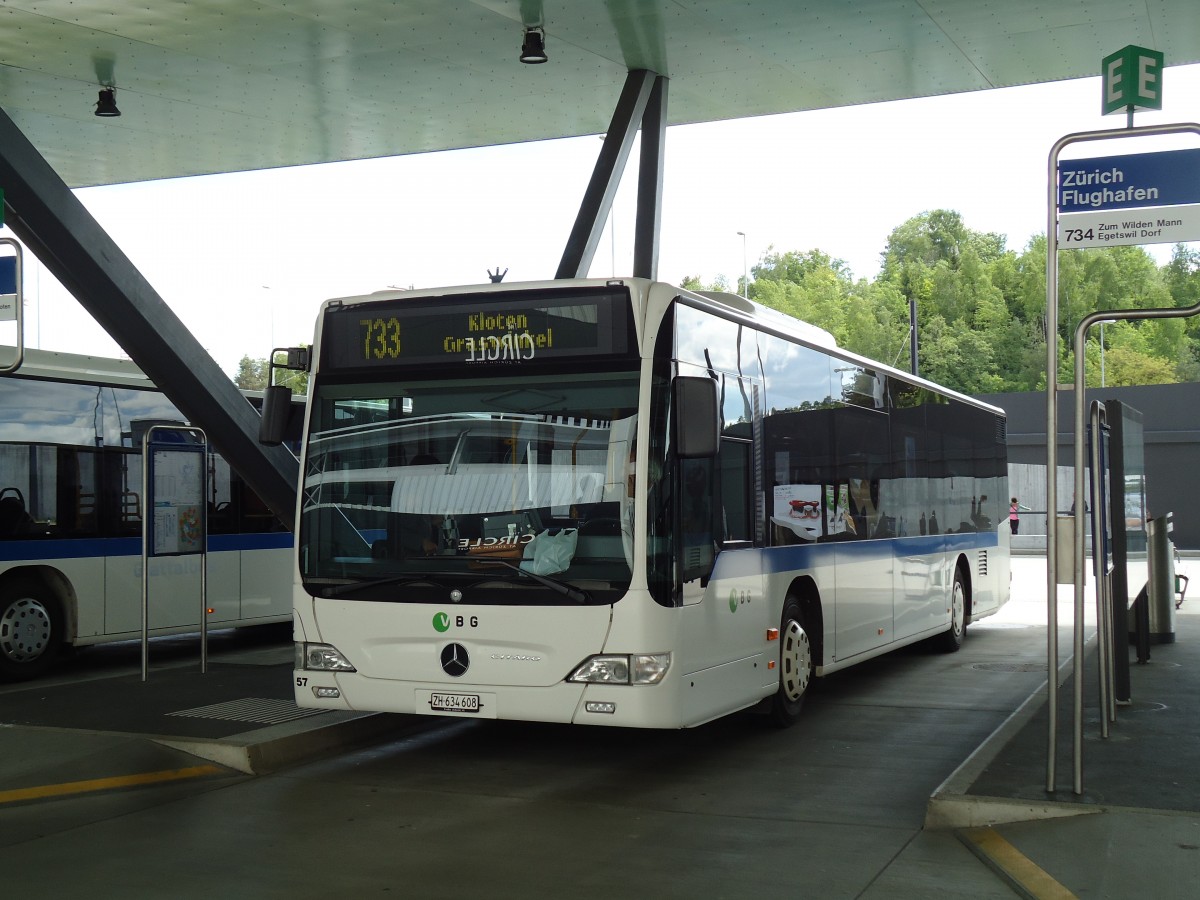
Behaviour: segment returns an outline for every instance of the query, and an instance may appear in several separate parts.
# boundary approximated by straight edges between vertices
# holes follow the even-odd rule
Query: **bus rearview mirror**
[[[258,441],[262,444],[269,446],[277,446],[282,443],[287,432],[287,427],[291,411],[292,390],[288,387],[280,385],[269,385],[264,391]]]
[[[679,376],[673,382],[673,409],[675,450],[678,457],[685,459],[716,457],[718,448],[718,410],[716,384],[711,378]]]

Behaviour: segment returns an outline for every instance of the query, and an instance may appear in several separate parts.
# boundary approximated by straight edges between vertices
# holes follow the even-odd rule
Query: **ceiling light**
[[[544,42],[544,30],[538,27],[528,27],[525,31],[520,57],[521,62],[527,64],[536,64],[545,63],[548,58],[545,51]]]
[[[122,114],[117,107],[115,101],[115,88],[110,87],[99,90],[99,98],[96,104],[94,115],[100,117],[118,117]]]

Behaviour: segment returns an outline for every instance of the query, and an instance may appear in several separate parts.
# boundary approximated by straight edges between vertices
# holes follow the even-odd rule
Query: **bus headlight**
[[[670,666],[670,653],[653,654],[613,655],[599,655],[588,658],[569,676],[568,681],[574,682],[600,684],[656,684],[662,680]]]
[[[295,668],[304,670],[354,672],[355,668],[341,652],[331,645],[310,643],[295,643]]]

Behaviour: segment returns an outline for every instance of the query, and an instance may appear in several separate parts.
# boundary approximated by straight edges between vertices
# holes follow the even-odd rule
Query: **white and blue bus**
[[[298,514],[294,597],[295,697],[305,707],[666,728],[693,726],[741,709],[760,706],[783,725],[796,719],[812,679],[923,639],[956,651],[970,622],[998,611],[1009,595],[1005,421],[1004,412],[838,348],[828,333],[733,295],[703,295],[641,279],[561,281],[383,294],[328,301],[320,313],[312,353]]]
[[[142,437],[151,425],[184,424],[183,414],[129,361],[26,349],[23,363],[15,374],[0,378],[0,678],[23,679],[44,673],[64,647],[140,638],[142,617]],[[207,592],[209,628],[285,622],[291,617],[292,541],[291,529],[274,516],[222,457],[209,455]],[[192,632],[200,628],[200,559],[194,556],[152,558],[149,621],[151,636]],[[294,435],[298,439],[300,415],[296,414]]]

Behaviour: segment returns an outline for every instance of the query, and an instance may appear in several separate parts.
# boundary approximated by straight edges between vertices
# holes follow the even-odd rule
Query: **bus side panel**
[[[950,583],[946,577],[947,568],[953,565],[944,551],[945,537],[920,535],[897,538],[891,541],[895,554],[895,564],[893,580],[895,595],[895,636],[899,641],[924,633],[940,624],[948,625],[948,587]]]
[[[894,609],[892,585],[892,573],[894,561],[893,540],[868,540],[835,544],[836,574],[836,595],[834,601],[837,626],[835,644],[825,644],[830,658],[840,660],[890,643],[894,638]]]
[[[291,583],[293,555],[291,549],[290,534],[286,547],[253,551],[243,551],[239,553],[241,576],[241,598],[240,619],[252,619],[271,617],[287,617],[291,615]]]
[[[764,551],[765,589],[771,611],[770,627],[781,627],[783,607],[792,584],[799,578],[810,578],[816,587],[823,621],[822,645],[825,649],[825,663],[830,662],[838,622],[835,604],[837,577],[834,543],[774,547]],[[777,672],[772,672],[771,684],[776,684],[778,680]],[[810,630],[813,623],[805,623]]]
[[[687,725],[700,723],[751,704],[763,696],[763,681],[767,670],[766,653],[777,653],[777,646],[767,643],[767,627],[778,627],[763,591],[763,551],[758,549],[722,551],[717,557],[712,575],[698,604],[686,604],[680,609],[682,632],[678,653],[683,692],[683,722]]]
[[[190,625],[199,626],[201,601],[201,564],[199,555],[158,557],[149,559],[149,577],[147,588],[149,615],[149,629],[170,628]],[[140,553],[106,557],[105,565],[104,589],[108,599],[105,609],[104,632],[109,635],[140,631],[142,586]],[[229,555],[224,554],[225,559],[215,560],[210,556],[208,570],[209,605],[222,596],[228,598],[231,591],[236,591],[236,570],[230,572]]]
[[[1010,582],[1010,530],[1005,522],[996,533],[988,535],[989,540],[982,540],[967,553],[971,587],[971,621],[976,621],[998,611],[1009,600]]]
[[[290,617],[292,608],[291,594],[294,562],[292,535],[288,532],[266,532],[268,533],[210,535],[208,544],[210,565],[209,606],[217,609],[212,621],[230,621]],[[218,562],[222,580],[218,588],[210,577],[214,560]]]

